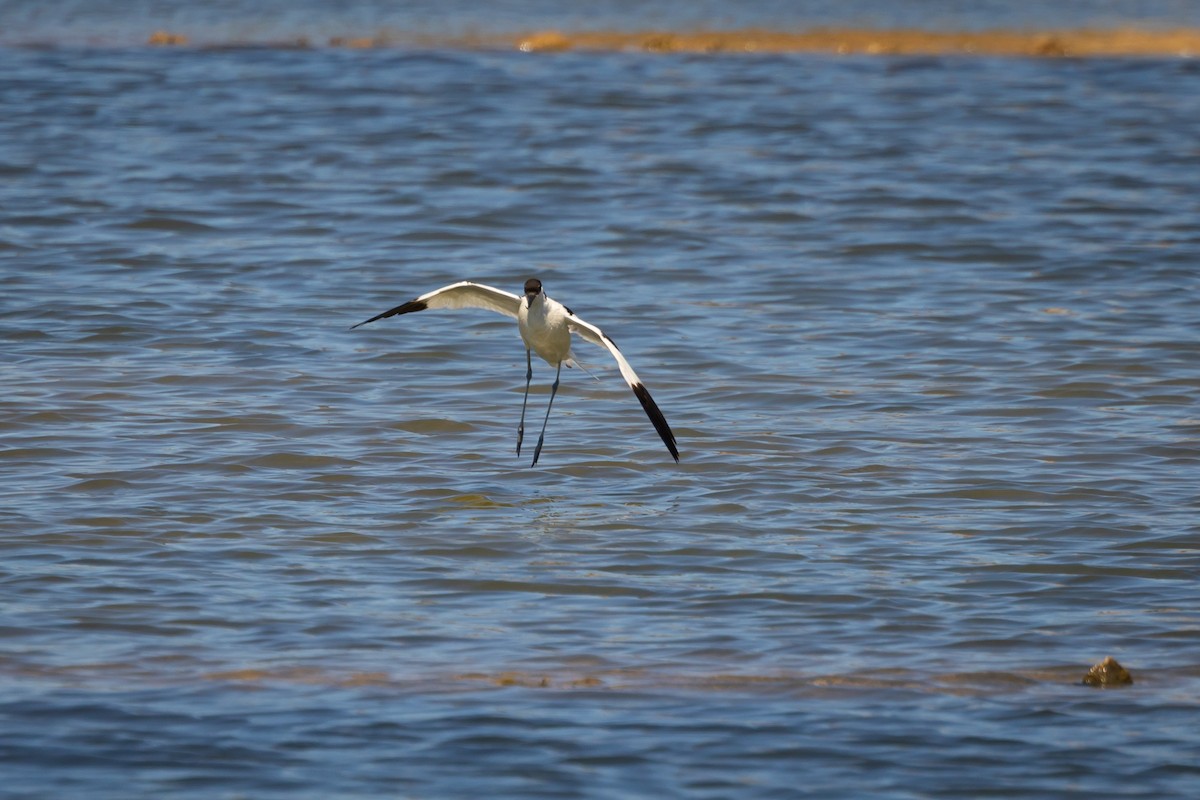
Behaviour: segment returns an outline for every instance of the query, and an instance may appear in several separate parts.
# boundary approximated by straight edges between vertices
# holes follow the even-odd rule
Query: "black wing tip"
[[[429,307],[426,302],[418,300],[412,300],[350,327],[350,330],[376,321],[382,319],[397,315],[425,310]]]
[[[664,416],[653,400],[645,386],[639,382],[631,387],[639,401],[676,463],[680,461],[675,437]]]

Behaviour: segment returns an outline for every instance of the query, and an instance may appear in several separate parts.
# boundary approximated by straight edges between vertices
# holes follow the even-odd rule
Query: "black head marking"
[[[524,285],[524,293],[528,296],[533,296],[541,293],[542,287],[541,281],[535,278],[529,278]]]

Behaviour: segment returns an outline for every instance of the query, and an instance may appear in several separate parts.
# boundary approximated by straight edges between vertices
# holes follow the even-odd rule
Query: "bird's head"
[[[542,294],[542,285],[539,279],[531,278],[524,283],[524,290],[529,306],[532,306],[535,299]]]

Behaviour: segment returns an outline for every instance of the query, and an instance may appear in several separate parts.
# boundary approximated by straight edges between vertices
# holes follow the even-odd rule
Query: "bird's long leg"
[[[521,418],[518,429],[518,436],[516,448],[517,455],[520,455],[524,432],[524,423],[528,398],[528,394],[532,375],[531,355],[529,349],[527,349],[527,380],[524,397]]]
[[[562,366],[562,362],[559,362],[554,383],[553,382],[551,394],[539,439],[535,449],[534,457],[531,466],[535,466],[538,460],[543,446],[546,427],[551,408],[559,386],[559,380]]]

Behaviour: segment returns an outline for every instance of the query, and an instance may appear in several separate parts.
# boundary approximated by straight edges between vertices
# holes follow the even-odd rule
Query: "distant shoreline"
[[[371,48],[412,47],[440,49],[515,49],[527,52],[585,51],[715,53],[796,53],[916,56],[989,56],[1074,58],[1121,57],[1153,57],[1190,58],[1200,56],[1200,29],[1151,29],[1123,28],[1103,29],[942,31],[907,29],[815,28],[793,32],[759,29],[672,31],[666,30],[622,31],[570,31],[545,30],[521,34],[481,34],[446,37],[391,31],[363,37],[341,36],[319,41],[303,37],[283,42],[217,42],[195,41],[182,31],[156,31],[145,40],[149,45],[213,47],[247,46]]]
[[[1064,57],[1151,56],[1189,57],[1200,56],[1200,29],[1161,31],[1131,29],[1030,31],[996,30],[949,32],[919,30],[880,30],[849,28],[820,28],[796,32],[752,30],[677,32],[585,32],[570,34],[543,32],[527,35],[515,43],[519,49],[532,51],[572,49],[671,52],[829,53],[836,54]]]

